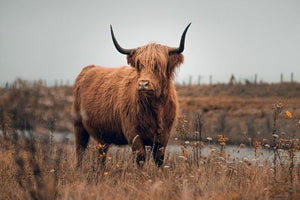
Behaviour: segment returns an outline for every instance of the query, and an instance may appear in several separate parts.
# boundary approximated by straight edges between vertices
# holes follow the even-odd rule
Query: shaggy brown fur
[[[105,156],[110,144],[123,145],[128,144],[132,146],[132,150],[136,153],[138,165],[141,165],[145,159],[145,145],[153,146],[153,156],[155,161],[158,166],[162,165],[164,157],[164,151],[167,145],[171,130],[177,115],[178,107],[177,97],[173,82],[174,69],[183,62],[183,54],[175,54],[169,55],[170,47],[154,43],[149,44],[138,48],[133,52],[127,56],[127,60],[131,67],[126,66],[119,68],[106,68],[94,65],[85,67],[76,79],[73,92],[74,100],[72,107],[74,121],[76,150],[79,164],[82,158],[82,154],[91,136],[99,143],[101,158],[101,162],[105,162]],[[139,90],[139,82],[148,80],[149,84],[146,90]]]

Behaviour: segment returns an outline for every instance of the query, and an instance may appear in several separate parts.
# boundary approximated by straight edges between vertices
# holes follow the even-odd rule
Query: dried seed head
[[[285,113],[287,118],[290,118],[288,119],[292,118],[292,113],[290,111],[286,111],[286,113]]]

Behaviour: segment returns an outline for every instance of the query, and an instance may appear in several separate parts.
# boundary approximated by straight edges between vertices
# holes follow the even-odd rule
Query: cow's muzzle
[[[140,80],[138,83],[138,90],[142,92],[148,92],[153,91],[153,88],[151,83],[149,82],[151,81],[145,80]]]

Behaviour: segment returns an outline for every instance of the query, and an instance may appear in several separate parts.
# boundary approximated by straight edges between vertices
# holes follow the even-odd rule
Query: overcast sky
[[[147,1],[137,0],[117,1],[111,0],[77,1],[47,0],[0,0],[0,83],[10,82],[19,77],[29,80],[44,79],[48,81],[61,80],[73,82],[78,74],[84,66],[91,64],[113,67],[126,65],[126,57],[118,52],[113,45],[108,27],[112,23],[118,42],[125,48],[133,48],[152,42],[156,42],[170,46],[178,46],[182,32],[190,21],[192,24],[186,36],[185,54],[185,62],[177,73],[177,80],[187,80],[191,74],[195,80],[200,74],[202,82],[208,82],[210,74],[215,82],[228,82],[231,74],[235,75],[238,80],[253,79],[254,74],[258,74],[258,80],[262,80],[269,82],[279,82],[281,72],[288,81],[292,71],[296,80],[300,82],[300,0],[194,0],[155,0]]]

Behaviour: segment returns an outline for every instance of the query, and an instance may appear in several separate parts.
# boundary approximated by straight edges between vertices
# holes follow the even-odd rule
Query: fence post
[[[189,79],[189,83],[188,83],[190,87],[192,84],[192,76],[190,74]]]

